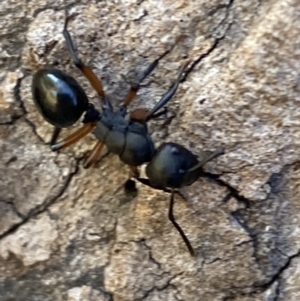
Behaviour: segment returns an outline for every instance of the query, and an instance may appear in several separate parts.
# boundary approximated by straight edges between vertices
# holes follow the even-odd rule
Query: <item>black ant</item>
[[[105,144],[108,151],[118,155],[123,162],[131,168],[137,180],[151,187],[171,192],[171,197],[169,209],[169,218],[182,237],[190,253],[194,256],[194,251],[189,241],[180,227],[176,222],[173,215],[174,194],[175,190],[193,183],[203,174],[202,167],[205,163],[222,154],[223,150],[219,149],[200,163],[194,154],[179,144],[173,143],[165,143],[156,149],[147,128],[148,121],[164,113],[163,107],[172,99],[177,89],[189,63],[183,64],[176,80],[167,92],[150,111],[139,109],[134,110],[126,120],[127,108],[135,97],[141,83],[155,68],[161,59],[165,57],[172,49],[167,50],[157,59],[152,62],[139,79],[137,84],[132,84],[129,92],[119,110],[114,111],[110,102],[105,96],[101,82],[90,68],[83,63],[77,55],[71,36],[67,28],[69,17],[65,8],[66,14],[63,32],[67,47],[75,65],[88,80],[97,93],[101,100],[102,113],[98,111],[89,101],[84,91],[75,80],[60,70],[52,68],[44,68],[34,74],[32,84],[32,92],[34,103],[44,119],[55,127],[50,143],[52,151],[57,151],[78,141],[88,134],[93,131],[98,141],[84,163],[84,167],[87,168],[96,163],[100,156],[102,148]],[[72,134],[60,142],[56,142],[62,128],[70,127],[77,122],[84,112],[83,126]],[[148,162],[146,169],[147,179],[139,178],[139,172],[137,167]]]

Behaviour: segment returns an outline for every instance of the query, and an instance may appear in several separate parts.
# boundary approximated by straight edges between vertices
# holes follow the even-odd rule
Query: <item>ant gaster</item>
[[[193,183],[202,175],[202,166],[208,161],[222,154],[223,150],[219,149],[203,161],[199,162],[196,156],[181,145],[174,143],[165,143],[156,150],[147,128],[148,121],[164,113],[163,107],[168,103],[175,93],[185,72],[189,62],[183,64],[176,80],[165,95],[159,100],[152,110],[148,111],[141,109],[136,109],[131,113],[129,118],[125,119],[127,112],[127,108],[135,97],[141,83],[155,68],[159,62],[163,58],[171,51],[174,46],[152,62],[139,79],[137,84],[132,84],[128,94],[119,110],[114,111],[110,102],[105,96],[102,84],[92,70],[81,61],[77,54],[70,34],[67,28],[69,18],[65,9],[66,15],[63,33],[68,50],[76,67],[83,73],[97,93],[101,100],[102,113],[98,111],[89,101],[86,94],[77,81],[60,70],[52,68],[45,68],[38,71],[34,74],[32,84],[32,94],[35,105],[45,120],[55,127],[50,143],[52,151],[57,151],[78,141],[88,134],[93,131],[98,141],[84,163],[84,167],[87,168],[96,163],[100,156],[103,146],[106,145],[108,151],[118,155],[123,162],[131,168],[137,180],[151,187],[172,192],[169,209],[169,218],[182,237],[190,253],[194,255],[193,248],[183,231],[177,223],[173,215],[174,194],[175,190]],[[57,142],[61,129],[69,127],[77,122],[84,112],[82,127],[61,141]],[[148,179],[140,178],[137,167],[147,162],[146,172]]]

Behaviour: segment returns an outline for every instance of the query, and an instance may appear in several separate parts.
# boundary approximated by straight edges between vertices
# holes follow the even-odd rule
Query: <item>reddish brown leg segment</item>
[[[142,122],[140,121],[145,121],[149,113],[149,110],[144,108],[138,108],[134,110],[130,113],[130,120],[135,121]]]
[[[91,68],[83,64],[81,66],[77,66],[83,74],[89,81],[92,86],[96,91],[98,95],[102,98],[105,98],[105,96],[102,84]]]
[[[55,144],[51,145],[51,149],[54,151],[61,150],[59,149],[65,148],[75,143],[80,140],[88,134],[93,131],[94,127],[96,126],[96,122],[90,122],[92,123],[87,123],[85,124],[79,129],[72,134],[67,137],[61,141]]]
[[[88,168],[95,164],[98,160],[101,154],[102,148],[103,150],[104,144],[101,142],[97,142],[97,143],[94,147],[92,151],[85,161],[84,164],[84,168]]]
[[[110,103],[105,97],[103,86],[101,82],[92,70],[92,69],[84,64],[78,56],[71,36],[67,28],[68,23],[69,19],[68,14],[66,8],[65,11],[65,23],[63,31],[63,33],[66,43],[68,49],[75,65],[82,73],[88,80],[92,86],[96,91],[101,98],[102,104],[106,106],[107,107],[111,108],[111,104]]]
[[[139,172],[138,167],[136,166],[130,166],[130,168],[134,175],[134,177],[138,178],[140,173]]]
[[[129,106],[129,105],[135,97],[138,91],[138,88],[140,87],[131,87],[130,91],[129,91],[127,96],[124,102],[124,104],[126,107]]]
[[[166,51],[150,64],[146,70],[144,72],[138,81],[138,83],[131,85],[131,88],[125,100],[124,101],[124,106],[127,107],[132,101],[134,99],[143,80],[151,74],[158,64],[160,60],[164,58],[168,53],[170,53],[179,40],[179,38],[174,45],[169,49]]]

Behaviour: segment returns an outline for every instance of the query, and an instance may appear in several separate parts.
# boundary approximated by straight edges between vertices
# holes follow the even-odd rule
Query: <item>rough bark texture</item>
[[[186,58],[191,59],[193,68],[169,105],[169,113],[167,119],[151,122],[150,128],[157,146],[166,141],[173,141],[184,145],[200,156],[202,151],[212,151],[221,146],[225,147],[227,153],[204,167],[211,176],[201,179],[186,189],[187,202],[176,196],[175,215],[196,250],[196,258],[191,258],[182,240],[167,218],[169,194],[137,184],[138,194],[126,194],[122,188],[130,172],[115,155],[104,155],[96,168],[82,169],[82,158],[96,143],[92,135],[61,153],[51,153],[48,144],[52,129],[36,111],[31,98],[31,81],[34,71],[45,66],[55,66],[67,72],[79,80],[93,103],[97,104],[96,94],[72,63],[61,32],[64,20],[63,1],[51,0],[13,1],[2,0],[0,4],[0,139],[1,151],[0,174],[0,300],[44,301],[59,300],[130,301],[134,300],[235,301],[298,301],[300,297],[300,111],[300,2],[296,0],[239,0],[214,1],[162,0],[69,1],[67,5],[72,19],[69,28],[75,40],[81,58],[92,67],[103,82],[106,92],[115,105],[121,102],[129,88],[120,75],[135,76],[170,46],[179,35],[185,37],[160,64],[154,73],[145,83],[132,107],[152,107],[176,77],[180,66]]]

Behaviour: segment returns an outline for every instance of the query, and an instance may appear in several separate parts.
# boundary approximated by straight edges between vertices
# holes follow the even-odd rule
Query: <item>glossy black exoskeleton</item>
[[[82,115],[88,108],[88,99],[85,92],[77,82],[77,81],[60,70],[52,68],[48,68],[46,69],[42,69],[35,73],[32,83],[32,94],[35,105],[45,120],[56,127],[62,128],[69,127],[79,120]]]
[[[123,104],[119,110],[114,111],[110,102],[105,96],[101,82],[89,67],[84,64],[78,57],[71,37],[67,29],[68,18],[67,16],[63,33],[68,49],[75,64],[86,77],[97,92],[101,100],[102,111],[100,112],[89,102],[85,93],[78,83],[71,77],[59,70],[55,69],[44,69],[40,70],[34,75],[32,83],[32,93],[35,104],[39,111],[46,120],[56,128],[51,139],[51,148],[55,151],[68,146],[76,142],[93,130],[98,142],[85,162],[85,167],[88,167],[97,161],[103,147],[105,145],[109,152],[119,155],[120,159],[126,164],[131,166],[133,171],[136,173],[136,167],[151,160],[155,150],[154,144],[148,131],[146,122],[162,113],[160,111],[174,95],[178,87],[187,64],[184,64],[180,71],[177,79],[166,94],[161,99],[149,113],[144,110],[138,109],[132,112],[131,118],[126,119],[127,107],[135,97],[141,83],[155,68],[161,59],[169,53],[171,49],[162,54],[159,58],[152,62],[142,75],[137,84],[132,84],[129,92]],[[56,142],[61,128],[68,127],[74,124],[83,114],[85,113],[83,122],[84,126],[65,139],[60,142]]]
[[[188,62],[182,66],[176,80],[169,90],[158,102],[151,111],[137,109],[132,112],[129,118],[126,118],[128,106],[135,97],[141,83],[155,68],[161,59],[167,55],[172,49],[168,50],[150,64],[136,84],[131,84],[131,88],[124,102],[118,111],[114,111],[110,102],[105,96],[101,82],[89,67],[84,64],[78,57],[70,34],[67,29],[68,17],[66,11],[66,19],[63,34],[66,41],[67,47],[76,66],[88,80],[97,93],[101,100],[101,113],[89,102],[84,91],[74,79],[58,69],[48,68],[39,70],[33,77],[32,86],[32,94],[35,105],[45,120],[52,124],[55,128],[50,144],[53,151],[57,151],[78,141],[92,131],[98,141],[85,162],[85,167],[89,167],[97,161],[105,144],[109,152],[117,154],[124,163],[130,166],[135,178],[141,182],[156,189],[171,190],[171,198],[169,210],[169,218],[180,234],[192,255],[195,253],[187,238],[173,216],[174,190],[194,183],[202,175],[202,167],[206,162],[223,153],[221,149],[200,163],[195,155],[181,145],[173,143],[165,143],[156,150],[147,128],[147,121],[165,113],[162,109],[174,95],[185,72]],[[62,128],[69,127],[76,123],[83,114],[83,126],[68,137],[59,142],[56,141]],[[147,162],[146,172],[148,179],[139,178],[139,172],[137,167]]]
[[[146,174],[149,180],[149,184],[153,187],[162,190],[166,188],[177,189],[193,184],[202,174],[202,166],[207,162],[224,153],[224,149],[219,149],[211,155],[204,158],[204,160],[199,162],[197,156],[184,147],[176,143],[169,142],[161,145],[158,149],[150,162],[146,168]]]
[[[134,122],[134,121],[126,119],[118,112],[107,111],[100,115],[100,119],[97,123],[94,133],[98,140],[104,143],[109,151],[115,154],[119,155],[120,159],[126,164],[132,166],[138,166],[150,161],[155,150],[153,142],[148,132],[146,123]]]
[[[170,220],[181,235],[185,243],[189,250],[191,255],[194,255],[194,251],[189,241],[181,228],[176,222],[173,214],[174,196],[175,190],[193,184],[203,173],[203,165],[214,158],[224,154],[224,150],[221,148],[206,157],[201,161],[190,151],[184,147],[176,143],[169,142],[161,145],[156,151],[152,159],[146,167],[146,174],[148,178],[137,178],[140,182],[153,188],[171,192],[169,211],[169,218]]]

